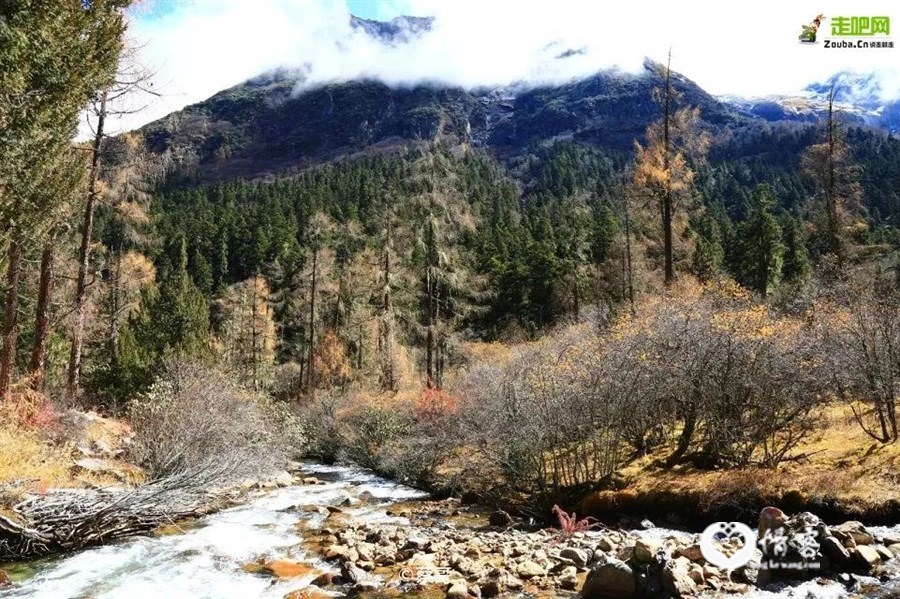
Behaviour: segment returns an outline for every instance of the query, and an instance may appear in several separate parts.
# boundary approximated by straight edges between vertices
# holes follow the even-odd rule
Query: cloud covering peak
[[[646,57],[662,62],[671,46],[674,67],[712,93],[750,96],[800,91],[810,81],[823,80],[839,70],[880,71],[900,63],[900,49],[836,52],[797,43],[800,26],[818,13],[884,14],[888,3],[871,0],[786,3],[774,0],[759,0],[749,9],[736,3],[713,3],[691,0],[676,3],[641,0],[616,4],[565,0],[526,3],[501,0],[477,3],[428,0],[390,1],[381,3],[382,13],[433,16],[433,22],[394,20],[395,31],[353,20],[346,4],[329,0],[231,0],[171,2],[149,1],[131,17],[131,35],[142,48],[142,60],[158,72],[156,88],[165,95],[146,111],[118,124],[120,128],[132,128],[272,69],[283,67],[304,72],[303,86],[366,77],[397,85],[431,82],[474,88],[505,86],[516,83],[530,85],[568,81],[611,67],[637,72]]]

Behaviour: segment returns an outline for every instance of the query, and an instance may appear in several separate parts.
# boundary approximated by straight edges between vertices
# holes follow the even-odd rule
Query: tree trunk
[[[382,389],[393,391],[395,387],[395,378],[393,358],[393,313],[391,289],[391,250],[393,241],[392,234],[392,215],[388,206],[388,216],[385,231],[386,238],[382,253],[383,284],[382,301],[382,313],[379,322],[381,328],[380,332],[381,368],[382,377],[381,384]],[[360,343],[360,354],[363,349]]]
[[[76,284],[76,294],[71,339],[71,350],[68,368],[66,396],[72,402],[79,392],[83,353],[84,332],[87,306],[87,298],[88,272],[90,268],[90,253],[94,215],[98,193],[98,184],[100,161],[100,150],[104,135],[104,125],[106,114],[107,91],[104,91],[101,100],[96,131],[93,142],[87,199],[83,220],[78,277]]]
[[[632,254],[631,243],[631,232],[630,209],[627,196],[626,195],[624,209],[625,231],[625,255],[627,271],[627,294],[632,315],[636,314],[634,292]]]
[[[13,223],[9,242],[6,284],[7,285],[4,309],[2,352],[0,356],[0,399],[9,399],[10,389],[16,357],[18,330],[18,306],[22,256],[21,233],[17,225]]]
[[[307,388],[309,393],[314,395],[316,386],[314,361],[315,357],[315,317],[318,267],[318,257],[319,249],[317,245],[313,250],[310,299],[309,328],[308,356],[307,379]]]
[[[826,190],[826,213],[828,224],[828,239],[829,249],[835,256],[838,268],[842,269],[844,260],[838,210],[835,157],[837,140],[835,135],[836,125],[833,112],[834,94],[835,92],[833,88],[829,96],[827,132],[828,154]]]
[[[32,388],[37,391],[42,391],[44,384],[45,366],[49,342],[50,328],[52,313],[52,298],[54,283],[54,272],[56,232],[52,231],[42,252],[40,271],[39,289],[35,323],[35,336],[30,365]]]
[[[111,362],[116,362],[118,355],[118,343],[119,331],[118,320],[121,309],[121,271],[122,259],[121,250],[115,250],[113,257],[113,264],[110,270],[110,318],[108,336],[108,349]]]
[[[664,235],[665,271],[665,285],[670,285],[674,280],[673,249],[672,218],[673,211],[671,185],[667,177],[666,188],[663,200],[662,215]],[[670,126],[671,72],[670,68],[671,60],[671,49],[666,69],[664,104],[664,133],[663,137],[664,147],[663,155],[664,171],[668,174],[670,167]]]

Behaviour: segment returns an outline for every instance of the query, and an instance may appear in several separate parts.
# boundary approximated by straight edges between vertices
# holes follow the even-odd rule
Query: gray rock
[[[874,537],[859,521],[849,521],[837,526],[832,527],[831,530],[834,535],[843,541],[846,536],[851,537],[856,545],[870,545],[874,543]]]
[[[671,595],[677,598],[691,596],[697,592],[697,587],[695,582],[690,573],[691,562],[683,556],[667,561],[663,569],[663,586]]]
[[[353,584],[360,583],[368,579],[368,577],[364,570],[350,563],[346,562],[341,567],[341,577],[346,581]]]
[[[654,560],[657,553],[661,548],[661,544],[657,541],[651,539],[639,538],[636,542],[634,548],[634,559],[641,563],[649,563]]]
[[[446,594],[446,599],[467,599],[469,595],[467,586],[462,582],[456,582],[450,586]]]
[[[820,542],[820,549],[823,555],[835,566],[840,567],[850,562],[851,557],[849,552],[837,538],[833,536],[826,536]]]
[[[874,547],[867,545],[859,545],[851,550],[852,559],[859,565],[867,569],[871,569],[881,563],[881,557]]]
[[[570,547],[563,548],[559,554],[560,558],[571,560],[571,561],[575,566],[582,567],[588,563],[589,556],[587,550]]]
[[[587,599],[626,599],[634,596],[636,588],[636,580],[632,570],[625,562],[613,557],[607,557],[601,562],[594,566],[589,573],[582,588],[582,598]]]
[[[543,576],[546,574],[546,569],[534,561],[530,560],[527,560],[518,565],[517,572],[522,578],[531,578]]]
[[[502,510],[498,510],[493,512],[489,516],[489,524],[492,526],[496,526],[501,527],[506,526],[512,523],[513,519],[506,511]]]
[[[573,566],[566,566],[560,574],[558,578],[559,587],[565,590],[575,590],[578,584],[577,577],[577,569]]]

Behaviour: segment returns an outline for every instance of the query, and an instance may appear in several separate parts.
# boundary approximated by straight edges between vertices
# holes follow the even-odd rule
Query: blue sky
[[[404,14],[410,9],[406,2],[400,1],[364,0],[347,0],[347,5],[351,14],[364,18],[382,20],[388,20],[394,17]]]
[[[346,5],[350,13],[363,18],[381,20],[388,20],[394,17],[407,13],[410,7],[408,3],[403,0],[346,0]],[[138,20],[150,21],[174,14],[183,9],[186,4],[199,2],[212,5],[217,0],[146,0],[137,15]],[[331,0],[337,4],[341,0]],[[246,2],[253,2],[253,0],[242,0]]]
[[[515,83],[538,84],[566,81],[612,67],[633,71],[640,69],[645,57],[662,62],[671,46],[674,68],[714,94],[753,96],[794,93],[810,82],[821,80],[839,70],[886,71],[900,67],[900,43],[892,50],[836,51],[797,43],[801,26],[818,14],[891,15],[895,31],[900,25],[900,7],[895,0],[754,0],[753,4],[699,0],[633,0],[613,3],[584,0],[525,2],[521,0],[481,0],[477,3],[457,0],[145,0],[131,15],[130,35],[140,50],[141,60],[158,73],[156,88],[164,97],[121,126],[135,127],[276,67],[303,68],[309,84],[363,77],[377,78],[395,86],[427,81],[469,87],[492,87]],[[404,14],[435,17],[433,32],[402,47],[385,47],[349,27],[349,15],[385,20]],[[554,60],[556,56],[571,48],[583,51],[569,60]]]

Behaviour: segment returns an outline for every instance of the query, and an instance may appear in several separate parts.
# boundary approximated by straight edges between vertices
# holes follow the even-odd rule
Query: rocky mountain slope
[[[571,139],[594,145],[628,150],[660,112],[651,91],[661,83],[653,64],[647,63],[643,72],[601,71],[586,79],[561,85],[532,88],[518,87],[475,91],[430,84],[396,88],[371,80],[334,83],[311,89],[303,89],[303,71],[283,69],[262,75],[145,126],[142,130],[150,147],[158,152],[174,146],[190,149],[195,154],[204,179],[220,179],[234,176],[253,177],[289,169],[304,168],[345,155],[384,148],[415,140],[441,138],[485,148],[500,156],[514,155],[545,140]],[[681,74],[674,80],[685,105],[699,106],[704,121],[715,129],[746,120]]]

